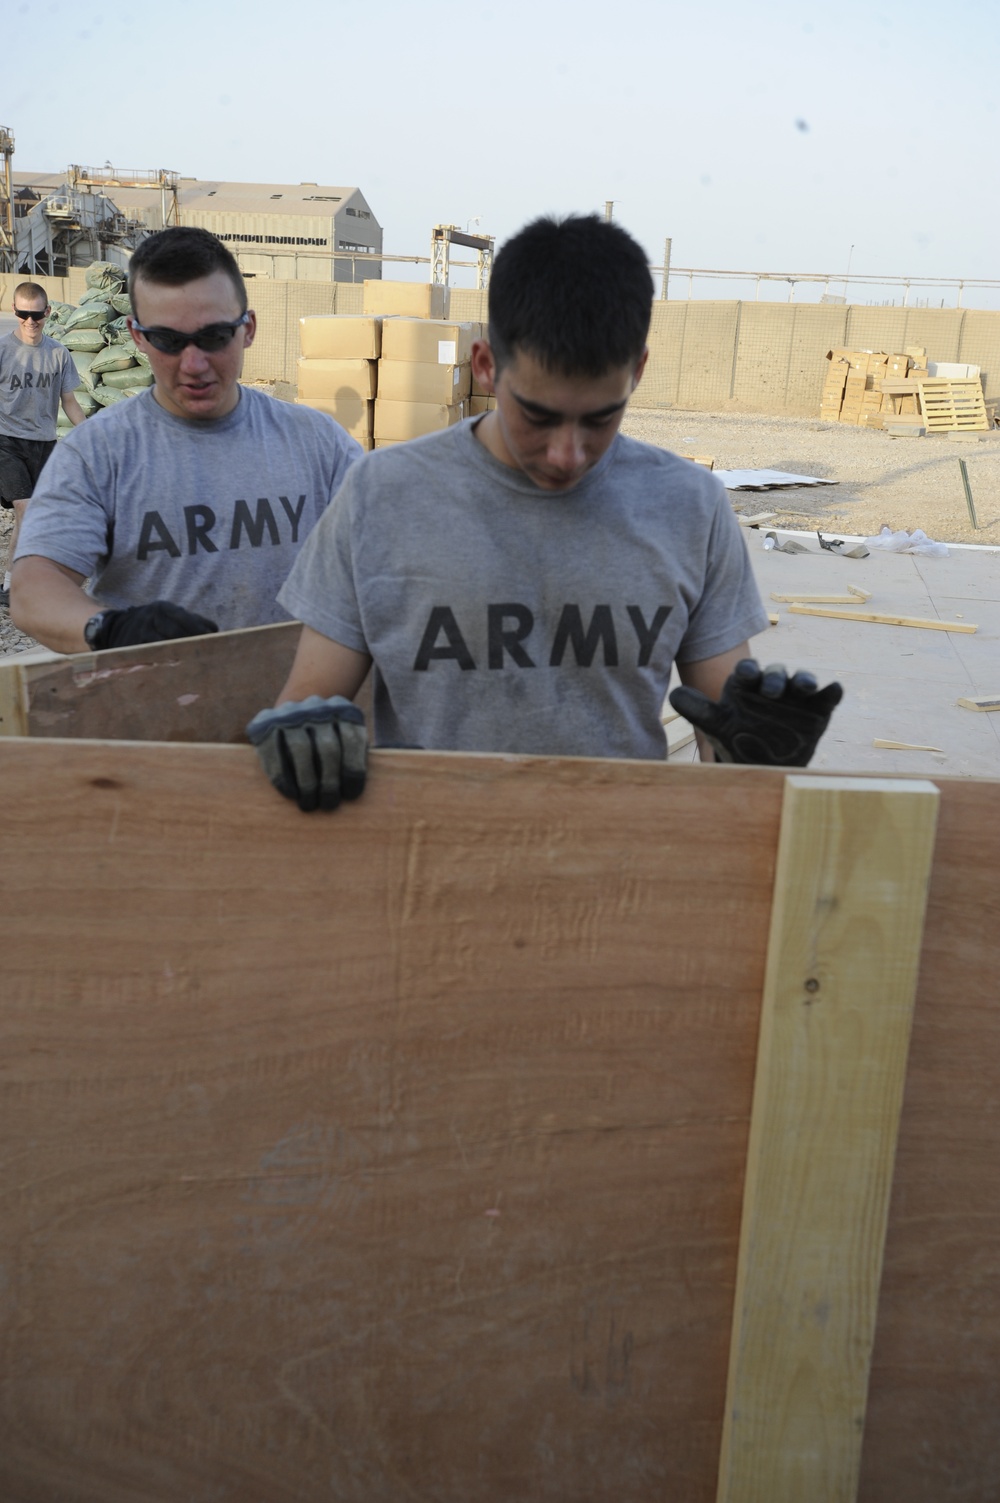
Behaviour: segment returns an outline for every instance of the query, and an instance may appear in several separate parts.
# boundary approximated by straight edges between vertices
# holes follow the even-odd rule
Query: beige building
[[[290,281],[351,282],[381,277],[382,229],[359,187],[349,186],[233,183],[177,177],[175,205],[174,192],[157,187],[127,186],[128,173],[121,173],[121,186],[111,182],[111,168],[100,190],[127,221],[138,221],[153,231],[175,221],[209,229],[230,246],[246,276]],[[14,172],[14,191],[23,212],[53,195],[88,193],[88,189],[71,188],[67,174]]]

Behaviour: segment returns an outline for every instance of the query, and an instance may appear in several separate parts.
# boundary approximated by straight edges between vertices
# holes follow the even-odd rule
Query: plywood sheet
[[[242,1503],[324,1500],[648,1499],[675,1481],[686,1499],[710,1499],[717,1467],[745,1146],[781,780],[748,794],[744,777],[649,765],[377,754],[370,796],[330,818],[307,818],[275,796],[241,748],[5,742],[0,755],[10,814],[1,831],[0,881],[19,920],[5,950],[0,1065],[0,1255],[11,1295],[0,1334],[0,1364],[12,1380],[0,1398],[0,1494],[20,1503],[231,1498]]]
[[[0,743],[6,810],[0,830],[0,878],[8,914],[0,1018],[0,1496],[24,1503],[310,1503],[314,1500],[611,1500],[714,1499],[758,1016],[783,777],[768,770],[375,753],[370,794],[330,818],[303,816],[266,787],[248,748],[14,741]],[[1000,1360],[1000,1052],[992,963],[997,920],[1000,784],[941,782],[941,819],[889,1231],[862,1467],[862,1503],[927,1503],[1000,1491],[996,1430]]]
[[[67,656],[48,654],[38,661],[13,656],[0,665],[0,736],[18,735],[180,742],[245,742],[245,726],[256,712],[274,702],[291,669],[302,627],[296,621],[205,636]],[[371,683],[368,679],[357,699],[371,724]]]

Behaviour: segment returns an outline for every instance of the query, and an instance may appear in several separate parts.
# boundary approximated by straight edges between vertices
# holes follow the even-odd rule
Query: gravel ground
[[[763,492],[731,492],[735,508],[740,513],[775,512],[777,524],[807,531],[815,527],[863,536],[875,535],[884,522],[896,530],[921,528],[935,541],[1000,544],[1000,429],[961,444],[945,436],[893,439],[883,432],[805,418],[632,409],[625,418],[623,431],[644,441],[682,453],[712,456],[718,469],[768,468],[836,480],[838,485]],[[965,458],[980,527],[973,532],[965,499],[958,460]]]
[[[774,512],[776,526],[864,536],[875,534],[882,523],[909,530],[921,528],[936,541],[1000,544],[1000,429],[974,442],[956,443],[943,436],[892,440],[885,433],[803,418],[632,409],[624,419],[624,433],[676,452],[712,456],[717,468],[770,468],[837,480],[837,485],[776,491],[730,493],[736,510],[742,513]],[[0,606],[0,653],[18,652],[36,644],[13,627],[6,609]],[[981,527],[972,531],[958,464],[964,457]],[[5,556],[12,513],[0,511],[0,549]]]

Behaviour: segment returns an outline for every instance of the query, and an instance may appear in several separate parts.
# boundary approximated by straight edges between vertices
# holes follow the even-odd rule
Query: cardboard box
[[[402,360],[383,359],[379,366],[379,396],[386,400],[403,402],[457,404],[471,393],[471,370],[469,365],[442,365]]]
[[[374,433],[376,444],[380,440],[391,440],[402,441],[447,428],[463,420],[466,414],[464,402],[453,404],[418,403],[384,400],[380,398],[375,402]]]
[[[474,392],[469,399],[469,416],[477,416],[496,408],[496,400],[495,396]]]
[[[383,328],[382,360],[398,360],[451,366],[467,364],[470,360],[475,326],[471,323],[454,323],[443,320],[396,318],[386,322]]]
[[[374,399],[377,391],[378,361],[363,359],[307,359],[301,356],[297,362],[298,380],[298,393],[299,397],[329,400],[339,399],[342,393],[353,396],[360,401]]]
[[[368,401],[353,403],[319,399],[307,399],[300,397],[296,399],[297,405],[303,405],[324,413],[331,417],[364,447],[370,448],[373,433],[374,411],[375,401]]]
[[[916,362],[926,363],[927,347],[921,347],[911,346],[909,347],[904,347],[904,353]]]
[[[302,357],[313,359],[378,359],[381,352],[381,318],[347,315],[310,315],[300,319],[300,344]]]
[[[363,286],[363,314],[425,319],[447,319],[449,312],[451,290],[441,285],[380,280],[365,280]]]

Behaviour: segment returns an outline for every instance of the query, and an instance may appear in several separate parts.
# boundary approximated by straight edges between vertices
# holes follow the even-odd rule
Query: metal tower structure
[[[0,126],[0,153],[2,160],[0,171],[0,272],[12,272],[16,270],[12,173],[12,161],[14,150],[14,137],[7,127]]]
[[[112,188],[124,189],[155,188],[160,189],[162,226],[179,225],[180,217],[178,194],[179,174],[162,169],[146,171],[127,169],[117,169],[108,164],[103,168],[94,168],[71,164],[68,170],[70,183],[73,189]]]
[[[445,286],[449,285],[450,259],[450,248],[453,244],[477,250],[477,288],[484,289],[488,286],[491,272],[495,241],[495,237],[470,234],[454,225],[436,225],[432,232],[431,255],[431,283]]]

